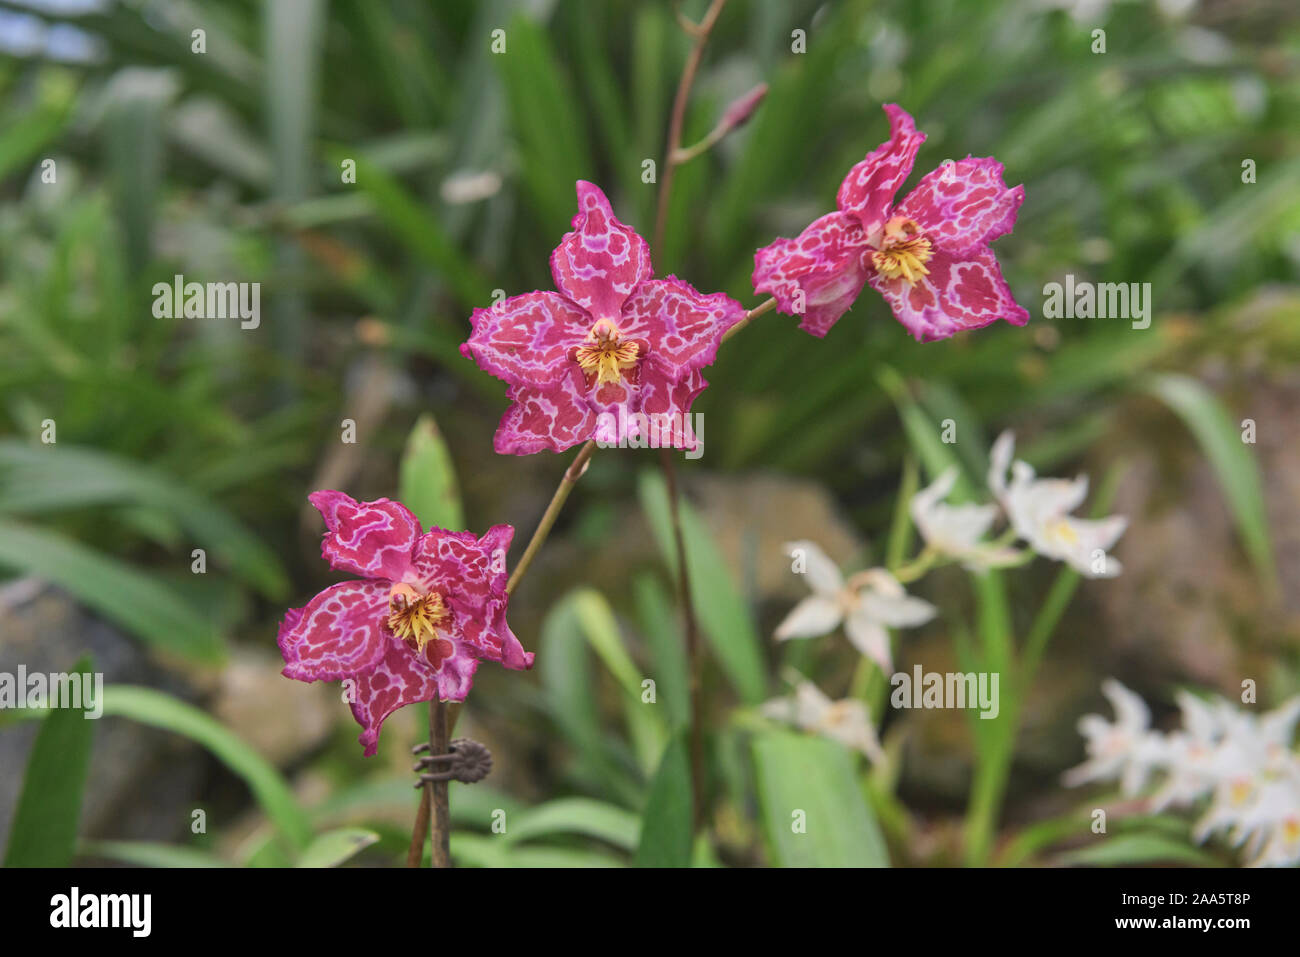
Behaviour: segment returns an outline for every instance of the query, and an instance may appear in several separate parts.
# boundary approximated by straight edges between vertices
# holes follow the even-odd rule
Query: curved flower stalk
[[[914,627],[929,622],[937,612],[934,606],[907,593],[897,579],[883,568],[874,568],[855,574],[846,580],[834,562],[814,542],[803,540],[785,544],[785,552],[804,566],[804,574],[813,593],[792,610],[776,629],[774,637],[778,640],[818,637],[830,633],[842,625],[849,640],[860,653],[878,664],[884,674],[893,672],[888,628]]]
[[[874,763],[882,762],[885,757],[865,704],[852,698],[833,701],[811,682],[795,674],[793,695],[770,700],[761,706],[760,713],[766,717],[792,725],[806,731],[822,735],[863,753]]]
[[[472,312],[473,332],[460,351],[507,384],[511,403],[496,432],[493,447],[502,454],[531,454],[546,448],[558,452],[589,440],[614,443],[643,436],[653,419],[659,447],[696,449],[696,438],[683,424],[692,402],[707,385],[700,370],[712,363],[723,335],[747,316],[742,306],[722,293],[704,295],[676,277],[654,280],[646,240],[616,218],[605,195],[594,183],[577,182],[578,214],[550,258],[556,292],[533,291]]]
[[[1205,811],[1192,832],[1200,843],[1215,834],[1224,834],[1252,866],[1300,864],[1300,757],[1290,747],[1300,710],[1300,696],[1261,717],[1238,710],[1221,698],[1206,702],[1184,692],[1177,696],[1184,727],[1166,734],[1149,729],[1149,711],[1140,697],[1110,678],[1102,687],[1115,708],[1117,719],[1112,723],[1097,715],[1083,716],[1078,727],[1086,739],[1087,761],[1064,775],[1066,786],[1119,778],[1124,795],[1137,795],[1154,775],[1162,780],[1148,801],[1152,811],[1204,804]]]
[[[1001,318],[1020,326],[1028,321],[1029,313],[1015,302],[989,244],[1012,230],[1024,195],[1023,185],[1008,189],[1002,179],[1003,166],[992,158],[972,158],[946,163],[926,175],[896,207],[893,198],[909,175],[925,134],[917,131],[912,117],[898,105],[885,105],[891,128],[890,138],[851,169],[837,192],[837,210],[816,220],[794,239],[779,239],[756,252],[752,281],[755,292],[773,294],[782,313],[801,316],[800,329],[823,338],[869,284],[887,300],[896,317],[920,342],[946,338],[959,331],[983,327]]]
[[[515,530],[507,525],[495,525],[482,536],[433,528],[425,532],[407,507],[385,498],[361,503],[338,491],[316,491],[308,497],[326,521],[321,553],[331,568],[361,576],[326,588],[303,607],[288,610],[277,635],[287,677],[305,681],[348,679],[352,713],[364,730],[359,739],[369,757],[376,753],[383,720],[403,705],[429,700],[462,701],[469,692],[479,659],[487,658],[515,670],[531,668],[534,654],[525,652],[505,620],[507,606],[505,556]]]
[[[1031,465],[1019,460],[1013,462],[1014,434],[1004,431],[995,442],[990,455],[988,485],[1002,505],[1015,532],[1040,555],[1064,562],[1087,578],[1110,578],[1120,574],[1122,565],[1108,553],[1127,528],[1127,517],[1112,516],[1099,520],[1081,519],[1068,514],[1084,502],[1088,489],[1088,477],[1082,474],[1072,481],[1057,479],[1038,479]],[[1008,466],[1011,471],[1011,482],[1007,482]]]

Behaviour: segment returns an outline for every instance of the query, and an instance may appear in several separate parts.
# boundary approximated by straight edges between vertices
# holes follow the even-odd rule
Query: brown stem
[[[433,868],[449,868],[451,864],[449,841],[451,829],[449,803],[449,780],[429,782],[424,788],[432,804],[431,851]],[[430,701],[430,718],[429,725],[431,753],[437,755],[449,753],[449,735],[448,705],[440,700]]]
[[[421,864],[425,837],[429,833],[430,811],[431,802],[430,797],[430,788],[427,784],[421,793],[421,798],[414,824],[406,864],[407,868],[419,868]],[[430,708],[434,707],[431,701]]]
[[[589,440],[583,446],[567,469],[548,506],[524,553],[507,583],[506,590],[507,595],[512,594],[520,580],[528,569],[537,553],[546,539],[573,487],[585,471],[588,463],[596,448],[595,440]]]
[[[681,139],[687,102],[710,34],[727,0],[713,0],[702,20],[690,31],[694,41],[677,89],[671,115],[657,205],[653,250],[655,256],[661,256],[667,219],[668,202],[677,161],[676,153],[681,144]]]
[[[692,818],[694,829],[698,831],[704,819],[703,782],[704,764],[699,645],[698,629],[694,608],[685,543],[680,517],[679,494],[671,448],[663,448],[661,452],[661,463],[666,482],[677,562],[679,596],[681,601],[689,682],[690,718],[690,757],[692,772]]]
[[[448,782],[426,782],[422,790],[407,858],[407,868],[417,868],[421,865],[425,836],[430,835],[432,851],[432,867],[450,867],[449,841],[450,831]],[[448,720],[448,704],[439,700],[431,700],[429,704],[429,754],[447,754],[451,726],[455,721],[455,714]],[[435,809],[432,832],[430,828],[431,808]]]

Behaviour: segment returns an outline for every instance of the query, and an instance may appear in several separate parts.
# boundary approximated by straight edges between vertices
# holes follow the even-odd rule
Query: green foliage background
[[[327,582],[304,496],[325,483],[367,499],[402,491],[450,526],[514,523],[521,548],[563,467],[554,457],[504,458],[490,452],[505,389],[458,354],[473,306],[550,284],[547,256],[573,215],[575,178],[602,183],[623,220],[650,234],[656,186],[642,182],[644,160],[661,161],[668,106],[690,43],[664,1],[116,3],[58,13],[0,0],[0,243],[0,571],[50,580],[182,675],[211,674],[237,646],[272,650],[278,617]],[[953,416],[965,431],[957,456],[977,481],[988,440],[1006,425],[1023,431],[1023,455],[1044,470],[1115,461],[1120,442],[1186,431],[1212,464],[1262,596],[1280,585],[1257,463],[1236,436],[1255,386],[1293,374],[1300,340],[1300,24],[1288,0],[1204,1],[1177,17],[1150,3],[1100,4],[1082,21],[1054,2],[732,0],[716,28],[686,121],[687,143],[707,133],[726,104],[761,80],[772,88],[752,122],[679,172],[657,269],[752,304],[752,251],[830,209],[843,171],[886,137],[881,102],[902,103],[929,135],[918,171],[951,157],[995,155],[1027,193],[1017,227],[995,250],[1031,321],[919,347],[869,293],[822,343],[770,313],[727,345],[696,408],[708,419],[708,455],[682,472],[735,478],[773,472],[817,481],[868,538],[886,540],[902,471],[942,466],[926,448],[927,426]],[[756,724],[750,706],[778,692],[782,656],[816,670],[808,650],[776,651],[741,569],[726,567],[702,518],[689,525],[708,648],[714,838],[685,848],[644,834],[672,834],[681,810],[652,796],[681,794],[675,736],[687,719],[680,681],[660,679],[661,708],[646,719],[638,676],[682,674],[661,481],[630,453],[598,454],[550,545],[569,565],[542,569],[512,604],[512,624],[539,661],[532,676],[481,674],[468,712],[508,744],[520,794],[481,786],[453,791],[461,864],[862,863],[960,860],[960,849],[926,857],[887,770],[871,776],[837,746]],[[395,862],[413,801],[399,761],[362,762],[345,715],[328,746],[276,770],[202,711],[145,688],[119,687],[111,712],[198,739],[250,790],[271,823],[260,843],[178,834],[176,846],[84,840],[75,859],[170,863]],[[1094,281],[1152,283],[1155,319],[1147,331],[1120,321],[1043,320],[1042,286],[1069,273]],[[262,282],[262,325],[154,319],[151,286],[180,272],[190,279]],[[1041,653],[1077,583],[1036,578],[999,596],[975,593],[955,603],[986,627],[998,601],[1020,610],[1006,624]],[[806,781],[840,830],[807,845],[790,841],[782,814]],[[649,534],[665,553],[603,579],[582,556]],[[1033,860],[1061,836],[1027,810],[1009,815],[1010,862]],[[11,50],[17,16],[77,32],[90,56],[62,58],[58,43]],[[299,803],[284,778],[324,777],[328,798]],[[977,743],[982,762],[1012,761],[1011,739]],[[1277,695],[1295,689],[1294,653],[1278,663]],[[485,198],[457,203],[455,186],[487,180]],[[1227,367],[1234,388],[1210,390],[1203,371]],[[1170,859],[1151,829],[1130,844]],[[191,548],[207,549],[209,574],[190,574]],[[358,422],[359,446],[339,444],[345,418]],[[1002,793],[977,786],[972,801],[1001,806]],[[496,808],[512,822],[501,840],[489,828]],[[958,821],[968,809],[937,806],[929,815]],[[191,52],[192,29],[206,30],[206,53]],[[45,419],[57,422],[57,445],[41,443]],[[1242,183],[1242,160],[1256,162],[1258,182]],[[42,160],[56,160],[57,182],[42,182]],[[356,185],[340,181],[344,161],[356,161]],[[1106,53],[1091,52],[1096,27],[1106,29]],[[794,30],[806,31],[806,53],[791,53]],[[495,29],[505,30],[506,53],[490,51]]]

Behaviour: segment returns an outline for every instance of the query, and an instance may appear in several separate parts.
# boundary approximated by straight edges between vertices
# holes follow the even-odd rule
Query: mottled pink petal
[[[463,355],[474,360],[483,369],[512,385],[549,388],[556,384],[568,365],[570,352],[582,343],[593,322],[583,311],[559,294],[550,292],[532,292],[500,301],[491,307],[474,309],[471,319],[473,334],[459,347]]]
[[[506,596],[504,590],[507,580],[506,557],[515,530],[510,525],[495,525],[479,539],[473,532],[451,532],[433,528],[423,536],[416,547],[414,560],[415,580],[426,590],[438,589],[455,609],[467,611],[484,608],[489,600]]]
[[[994,158],[968,158],[943,165],[926,175],[901,203],[896,212],[915,221],[934,246],[955,257],[960,257],[1011,231],[1024,196],[1023,185],[1008,190],[1003,180],[1003,166]]]
[[[500,662],[504,667],[515,670],[528,670],[534,665],[534,653],[524,651],[521,644],[508,625],[505,616],[507,601],[503,599],[488,602],[480,615],[462,619],[462,629],[465,642],[472,647],[479,657]]]
[[[624,302],[639,283],[653,275],[648,246],[643,238],[616,218],[604,193],[593,184],[580,180],[576,185],[579,210],[572,223],[573,230],[564,236],[551,256],[551,268],[556,288],[595,319],[617,319]]]
[[[596,396],[598,419],[596,434],[597,441],[613,445],[626,442],[632,447],[668,447],[691,450],[698,447],[694,423],[685,420],[692,403],[708,384],[698,370],[690,370],[680,380],[667,375],[653,361],[640,364],[635,382],[628,380],[626,388],[617,393],[607,387]]]
[[[544,390],[520,386],[511,387],[507,394],[512,403],[502,418],[494,437],[494,448],[497,453],[523,455],[535,453],[544,449],[560,452],[594,437],[595,415],[586,399],[584,378],[575,363],[571,365],[569,371],[555,388]]]
[[[722,293],[703,295],[685,282],[670,276],[663,280],[648,280],[640,284],[624,305],[619,327],[625,337],[643,342],[645,356],[652,356],[664,371],[678,378],[687,371],[711,364],[714,360],[722,335],[745,316],[744,306]]]
[[[378,580],[355,580],[336,584],[320,592],[303,608],[289,610],[280,626],[278,643],[286,665],[282,673],[291,678],[304,681],[335,680],[373,668],[384,655],[388,634],[384,626],[388,610],[389,584]]]
[[[838,190],[837,199],[839,210],[856,215],[869,237],[889,218],[894,196],[911,172],[917,151],[926,138],[925,134],[917,131],[912,117],[898,105],[888,104],[883,107],[890,120],[890,139],[870,153],[850,170]]]
[[[400,580],[409,568],[413,549],[421,531],[418,520],[405,506],[385,498],[370,502],[358,502],[342,492],[321,489],[309,495],[309,500],[321,513],[328,527],[322,543],[322,555],[334,569],[353,573],[368,578]]]
[[[896,317],[920,342],[946,338],[959,331],[982,327],[1000,318],[1017,325],[1026,324],[1029,313],[1016,303],[1003,277],[993,252],[987,247],[980,247],[965,257],[956,258],[940,250],[926,264],[929,274],[912,286],[902,278],[888,280],[873,272],[869,282],[889,302]]]
[[[770,294],[775,297],[782,313],[802,316],[800,328],[822,338],[856,300],[867,278],[861,257],[866,248],[866,235],[856,217],[842,212],[834,212],[817,219],[795,239],[779,239],[756,252],[753,284],[756,294]]]
[[[350,709],[363,730],[359,738],[367,756],[375,755],[382,722],[398,708],[417,702],[431,700],[436,696],[447,701],[463,701],[470,690],[478,662],[470,647],[458,638],[435,638],[427,644],[423,655],[417,654],[409,646],[390,635],[386,635],[387,645],[383,657],[371,671],[356,675]]]

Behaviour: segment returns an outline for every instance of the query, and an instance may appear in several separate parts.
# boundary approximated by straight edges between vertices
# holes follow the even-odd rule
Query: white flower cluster
[[[1252,866],[1286,866],[1300,863],[1300,757],[1290,747],[1300,710],[1300,696],[1261,716],[1240,710],[1222,698],[1205,700],[1183,691],[1176,696],[1183,720],[1181,729],[1166,734],[1150,729],[1150,712],[1141,698],[1112,678],[1101,688],[1115,709],[1114,722],[1095,714],[1081,717],[1078,728],[1086,740],[1087,761],[1065,774],[1065,783],[1071,787],[1088,781],[1117,779],[1125,796],[1138,795],[1155,776],[1161,779],[1149,802],[1151,811],[1205,804],[1206,810],[1193,829],[1199,842],[1222,833]]]
[[[1118,515],[1095,521],[1076,518],[1070,514],[1086,497],[1089,482],[1085,475],[1072,480],[1039,479],[1029,464],[1013,459],[1014,435],[1005,431],[991,449],[988,486],[997,501],[983,505],[947,503],[959,475],[954,466],[914,496],[910,504],[911,517],[926,545],[911,570],[916,578],[937,561],[955,561],[974,571],[1019,564],[1028,555],[1010,546],[1017,540],[1026,541],[1035,553],[1066,563],[1090,579],[1119,575],[1120,563],[1106,553],[1124,532],[1127,519]],[[778,626],[774,636],[778,641],[823,636],[842,626],[850,642],[888,676],[893,671],[889,629],[921,626],[937,615],[935,606],[908,593],[895,575],[883,568],[868,569],[846,577],[818,545],[804,539],[783,546],[807,581],[812,593],[796,605]],[[847,701],[831,702],[807,681],[798,681],[793,696],[767,703],[767,716],[844,740],[875,759],[874,731]],[[1009,528],[999,541],[985,540],[1000,513],[1005,513]],[[824,717],[829,712],[841,723],[839,735],[831,733]]]

